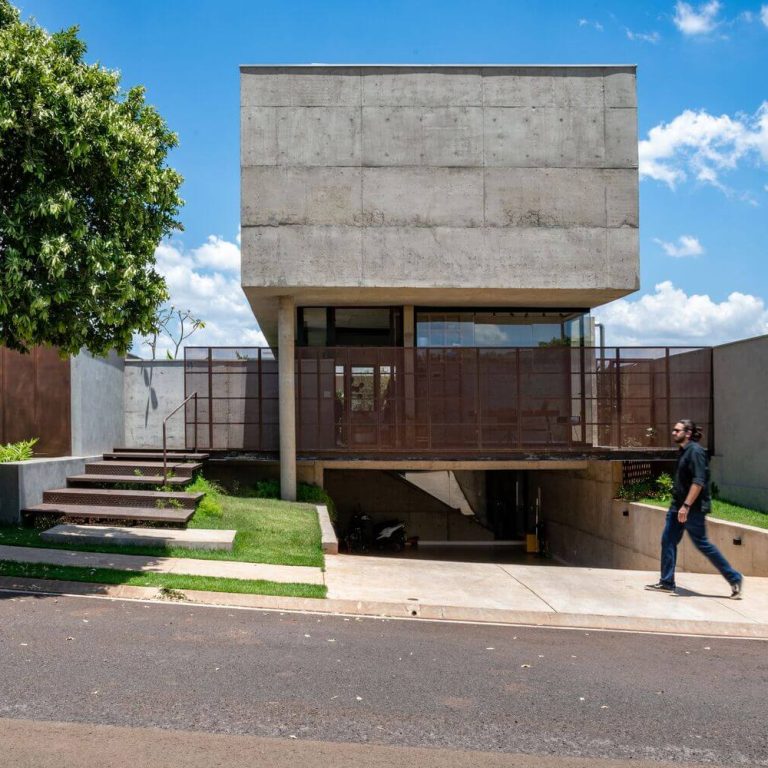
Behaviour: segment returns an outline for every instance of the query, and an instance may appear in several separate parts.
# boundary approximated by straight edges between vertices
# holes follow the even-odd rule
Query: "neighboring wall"
[[[71,456],[87,456],[96,455],[124,444],[124,428],[123,409],[124,405],[123,358],[114,352],[105,358],[97,358],[84,351],[71,359],[70,366],[71,394]]]
[[[69,454],[71,442],[70,399],[70,361],[60,357],[57,349],[49,347],[35,347],[25,355],[0,346],[0,444],[38,438],[34,449],[37,456],[64,456]]]
[[[529,306],[593,306],[638,289],[637,127],[635,67],[316,66],[316,67],[241,67],[241,161],[242,285],[269,340],[274,337],[277,294],[294,294],[298,304],[346,302],[408,304],[444,302]]]
[[[124,392],[125,448],[162,448],[162,422],[184,399],[184,361],[125,360]],[[168,421],[168,447],[185,448],[184,413],[183,408]]]
[[[719,485],[721,497],[742,505],[768,511],[768,397],[765,390],[768,385],[768,336],[762,336],[713,348],[714,377],[715,453],[711,464],[713,480]]]

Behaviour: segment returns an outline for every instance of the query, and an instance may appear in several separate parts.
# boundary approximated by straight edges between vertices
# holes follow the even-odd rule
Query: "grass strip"
[[[325,585],[294,583],[284,583],[261,580],[247,580],[227,578],[218,578],[189,575],[124,571],[112,569],[52,565],[37,563],[28,563],[0,560],[0,576],[9,576],[117,585],[126,585],[165,588],[178,591],[191,590],[313,598],[326,598],[327,589]]]
[[[202,504],[188,524],[188,528],[237,530],[232,551],[187,549],[174,547],[140,546],[116,546],[105,543],[96,545],[76,542],[56,543],[43,541],[40,537],[41,530],[15,527],[0,527],[0,544],[81,551],[260,563],[324,567],[320,527],[314,505],[267,499],[245,498],[217,493],[216,498],[222,508],[219,514],[208,514]]]
[[[742,506],[720,499],[714,499],[709,517],[716,519],[768,529],[768,513]],[[646,498],[639,500],[643,503],[668,508],[672,498],[663,499],[655,498]]]

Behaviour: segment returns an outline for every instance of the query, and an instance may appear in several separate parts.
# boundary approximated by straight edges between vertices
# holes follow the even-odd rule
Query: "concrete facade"
[[[71,359],[70,365],[71,399],[71,452],[72,456],[95,455],[122,445],[124,440],[124,384],[123,380],[124,360],[114,352],[105,358],[96,358],[85,351]]]
[[[162,448],[162,422],[184,399],[184,362],[180,360],[126,360],[125,365],[124,388],[124,424],[125,448]],[[168,448],[185,448],[184,413],[180,411],[168,421]]]
[[[297,304],[360,304],[593,307],[638,289],[637,127],[634,67],[316,67],[241,67],[242,286],[269,341],[276,340],[277,296],[292,294]]]
[[[768,470],[765,465],[768,454],[768,399],[764,393],[768,379],[768,335],[716,347],[713,351],[715,450],[711,466],[713,480],[719,487],[721,497],[739,504],[768,512]]]

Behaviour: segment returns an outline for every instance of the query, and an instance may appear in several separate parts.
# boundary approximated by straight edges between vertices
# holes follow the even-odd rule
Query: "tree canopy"
[[[133,333],[152,333],[158,306],[168,298],[165,282],[155,269],[154,251],[161,238],[182,226],[178,223],[180,175],[166,165],[166,156],[178,140],[155,109],[145,103],[142,87],[121,91],[119,73],[84,62],[85,46],[73,28],[50,35],[36,24],[21,22],[18,11],[6,0],[0,0],[0,343],[22,352],[39,343],[57,346],[65,353],[76,354],[83,346],[98,356],[114,348],[126,352]]]

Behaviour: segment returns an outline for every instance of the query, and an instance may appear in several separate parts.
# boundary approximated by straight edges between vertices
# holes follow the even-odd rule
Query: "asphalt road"
[[[374,745],[452,750],[459,754],[473,749],[501,756],[526,754],[552,757],[539,765],[588,764],[577,758],[768,766],[768,646],[766,642],[349,618],[76,598],[0,594],[0,646],[4,668],[0,684],[0,745],[21,744],[24,721],[60,721],[64,723],[189,731],[198,735],[233,734],[274,744],[273,737],[317,756],[320,750],[310,743]],[[491,754],[487,765],[500,765]]]

